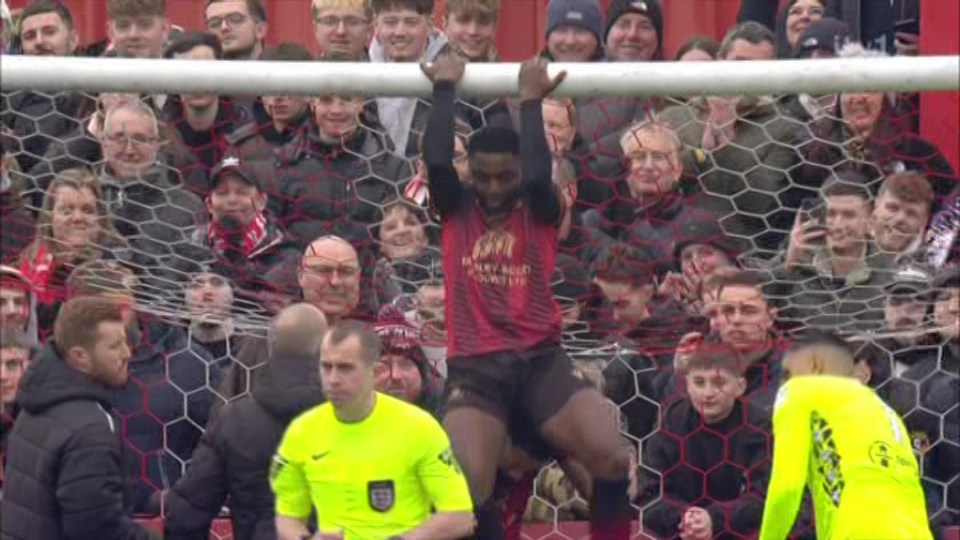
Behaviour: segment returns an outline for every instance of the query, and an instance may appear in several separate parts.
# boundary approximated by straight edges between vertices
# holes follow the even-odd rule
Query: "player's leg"
[[[563,455],[573,457],[584,466],[592,479],[591,524],[594,540],[629,539],[630,503],[628,492],[630,460],[629,452],[622,446],[616,413],[598,390],[575,375],[570,360],[563,351],[558,348],[537,355],[531,359],[531,378],[522,391],[527,393],[526,404],[544,439]]]
[[[501,354],[477,358],[452,359],[448,362],[449,376],[447,384],[443,425],[451,441],[452,448],[467,478],[474,504],[477,521],[476,539],[481,540],[502,540],[503,534],[501,515],[495,504],[493,496],[497,470],[507,439],[507,425],[517,377],[512,371],[516,361]]]

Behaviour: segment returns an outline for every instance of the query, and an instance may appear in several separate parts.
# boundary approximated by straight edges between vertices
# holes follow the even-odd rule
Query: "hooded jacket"
[[[420,137],[426,129],[427,119],[431,105],[429,101],[413,98],[377,97],[375,101],[379,120],[393,144],[395,155],[406,158],[412,158],[420,155]],[[455,107],[457,118],[466,122],[473,131],[491,124],[506,126],[512,125],[508,108],[502,101],[496,101],[479,103],[472,101],[460,100]],[[433,61],[439,56],[452,50],[447,38],[443,33],[434,33],[429,38],[423,57],[424,61]],[[370,49],[370,61],[376,63],[387,63],[382,45],[375,38]]]
[[[274,518],[274,498],[268,482],[268,472],[272,458],[287,426],[297,416],[324,401],[316,358],[293,356],[271,359],[256,375],[257,383],[251,393],[224,405],[218,416],[207,429],[192,459],[192,466],[166,497],[165,540],[206,540],[211,522],[229,497],[234,536],[238,540],[272,540],[276,538]]]
[[[643,454],[644,472],[640,491],[644,502],[657,500],[644,511],[644,526],[662,538],[672,538],[677,534],[684,511],[691,506],[703,507],[712,517],[713,534],[723,538],[739,538],[742,534],[757,533],[762,518],[764,497],[770,470],[770,416],[738,400],[728,417],[715,424],[705,425],[702,418],[688,398],[669,406],[664,413],[662,427],[647,443]]]
[[[123,452],[120,440],[121,425],[110,412],[110,392],[105,386],[70,368],[59,355],[51,342],[21,380],[18,400],[22,409],[10,439],[0,533],[4,540],[64,539],[143,540],[151,538],[151,534],[127,517],[126,479],[123,464]]]

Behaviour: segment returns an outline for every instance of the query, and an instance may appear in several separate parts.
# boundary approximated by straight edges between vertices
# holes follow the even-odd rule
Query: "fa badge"
[[[395,494],[394,483],[392,480],[368,481],[368,501],[371,508],[379,512],[387,512],[394,506],[395,500]]]

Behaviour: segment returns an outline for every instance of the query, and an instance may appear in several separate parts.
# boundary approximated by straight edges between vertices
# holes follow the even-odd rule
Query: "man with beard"
[[[231,283],[224,277],[214,273],[201,273],[194,276],[185,289],[185,303],[189,320],[188,336],[192,343],[204,348],[222,369],[228,368],[242,341],[235,331],[235,323],[230,311],[234,302],[234,293]]]
[[[189,345],[183,330],[131,309],[136,305],[135,295],[139,285],[137,278],[129,269],[111,261],[94,261],[77,267],[67,281],[68,296],[94,296],[113,299],[128,307],[124,314],[126,337],[132,351],[129,361],[130,384],[123,385],[112,394],[111,401],[122,421],[118,424],[131,459],[126,463],[130,476],[139,479],[132,511],[158,516],[160,510],[160,493],[179,478],[207,422],[209,410],[216,397],[212,389],[219,378],[219,370],[203,348]]]
[[[118,438],[122,428],[117,418],[107,412],[111,406],[110,391],[126,386],[131,352],[127,345],[123,309],[117,301],[104,298],[81,297],[69,300],[59,312],[55,325],[54,338],[21,382],[20,401],[23,411],[18,418],[10,441],[0,528],[3,538],[13,540],[32,538],[97,538],[117,540],[145,540],[156,537],[128,517],[123,487],[127,479],[122,463],[122,451]]]
[[[390,307],[382,311],[374,329],[379,337],[382,347],[380,358],[374,367],[376,390],[416,405],[436,416],[439,412],[442,383],[440,376],[429,363],[423,351],[420,331],[406,320],[398,308]]]
[[[565,216],[561,197],[551,178],[551,157],[543,127],[542,100],[562,82],[564,75],[549,77],[545,59],[525,61],[520,70],[522,136],[512,128],[488,127],[471,136],[468,151],[471,186],[464,186],[453,166],[455,85],[463,77],[465,62],[455,55],[444,55],[422,69],[434,84],[433,105],[424,138],[424,155],[432,202],[442,221],[442,250],[447,302],[449,379],[444,425],[470,484],[478,522],[477,537],[483,540],[503,537],[501,514],[491,503],[498,462],[517,415],[527,417],[543,438],[562,455],[576,454],[594,478],[591,523],[595,539],[623,539],[629,537],[628,455],[620,451],[617,421],[606,410],[601,393],[573,373],[572,363],[559,345],[561,329],[560,312],[550,287],[558,246],[558,228]]]
[[[267,16],[262,0],[207,0],[205,12],[205,23],[208,29],[219,37],[222,44],[225,59],[232,60],[257,60],[263,50],[264,42],[268,29]]]
[[[25,91],[4,93],[0,107],[0,121],[19,142],[19,151],[14,154],[21,170],[27,171],[39,162],[51,142],[62,137],[79,127],[78,113],[86,98],[80,93],[62,93],[54,94]],[[76,51],[79,41],[72,14],[62,2],[51,0],[35,0],[22,11],[19,33],[24,56],[72,56]]]

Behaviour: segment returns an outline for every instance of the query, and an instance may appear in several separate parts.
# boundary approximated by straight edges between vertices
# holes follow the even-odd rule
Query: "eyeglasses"
[[[152,146],[158,142],[158,138],[140,134],[134,134],[130,135],[123,133],[116,134],[107,134],[105,137],[106,142],[115,146],[124,148],[131,144],[136,148],[142,148]]]
[[[641,150],[627,154],[625,157],[629,165],[636,164],[644,164],[648,163],[648,159],[655,167],[664,167],[670,164],[672,156],[671,153],[665,152]]]
[[[357,276],[360,272],[359,266],[336,266],[314,265],[308,265],[303,268],[304,272],[320,279],[329,280],[335,274],[342,279],[349,279]]]
[[[352,16],[341,17],[333,16],[326,16],[315,19],[316,24],[328,29],[334,29],[338,28],[342,25],[348,30],[356,30],[368,24],[368,21],[360,17]]]
[[[218,16],[210,18],[206,22],[208,29],[213,30],[219,30],[225,21],[230,28],[235,28],[241,25],[249,18],[245,14],[235,12],[224,16]]]

